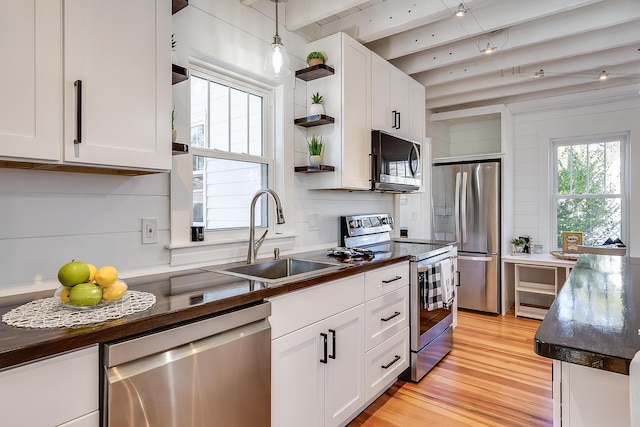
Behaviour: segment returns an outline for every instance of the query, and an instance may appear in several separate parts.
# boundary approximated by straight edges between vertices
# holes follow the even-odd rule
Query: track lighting
[[[544,70],[542,69],[538,70],[540,71],[535,72],[534,77],[539,78],[545,77],[544,76]]]
[[[278,32],[278,3],[286,0],[272,0],[275,4],[275,18],[276,28],[273,40],[266,57],[264,69],[267,74],[274,77],[283,77],[290,74],[290,65],[288,54],[287,54]]]
[[[454,13],[454,16],[460,17],[464,16],[469,9],[463,4],[465,3],[460,3],[458,7]]]
[[[498,48],[488,43],[485,49],[480,50],[480,53],[485,54],[490,54],[496,50]]]
[[[604,80],[608,79],[608,73],[604,70],[600,73],[599,78],[599,80]]]

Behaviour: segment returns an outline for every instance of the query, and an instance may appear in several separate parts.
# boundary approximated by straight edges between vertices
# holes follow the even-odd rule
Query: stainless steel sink
[[[345,265],[306,260],[294,258],[282,258],[284,259],[273,260],[238,266],[215,271],[217,272],[243,278],[271,283],[280,282],[289,279],[297,279],[323,272],[342,268]]]

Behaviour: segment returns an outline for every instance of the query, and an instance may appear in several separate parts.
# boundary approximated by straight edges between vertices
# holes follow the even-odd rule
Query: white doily
[[[13,309],[2,316],[2,321],[11,326],[27,328],[45,328],[76,327],[101,323],[138,312],[146,310],[155,304],[157,298],[152,293],[128,290],[120,300],[111,302],[103,306],[97,306],[90,309],[79,309],[63,305],[58,299],[53,297],[31,301]]]

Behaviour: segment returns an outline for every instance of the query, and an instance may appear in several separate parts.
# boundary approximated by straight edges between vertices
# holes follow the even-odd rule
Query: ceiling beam
[[[389,60],[450,43],[470,37],[485,35],[498,30],[519,24],[602,1],[603,0],[510,0],[506,6],[504,2],[494,2],[483,7],[473,8],[464,16],[460,18],[449,15],[445,18],[429,25],[417,28],[401,33],[367,44],[367,47],[374,51],[384,58]]]
[[[339,14],[368,2],[368,0],[324,0],[320,1],[314,0],[289,0],[287,3],[287,13],[285,25],[288,31],[293,31],[331,16]]]
[[[577,34],[582,34],[600,28],[608,28],[615,25],[635,20],[640,20],[640,1],[631,6],[628,0],[614,0],[588,6],[580,9],[555,15],[519,25],[493,33],[490,37],[479,37],[474,40],[464,40],[431,49],[427,52],[421,52],[390,61],[396,66],[408,74],[413,74],[432,69],[479,58],[480,50],[490,43],[498,48],[499,54],[515,49],[550,40],[554,40]]]

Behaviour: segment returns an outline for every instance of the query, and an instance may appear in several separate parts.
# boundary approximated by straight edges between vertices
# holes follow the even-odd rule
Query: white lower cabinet
[[[344,426],[396,380],[399,374],[409,366],[408,276],[409,268],[408,263],[402,263],[272,298],[272,314],[270,321],[272,328],[272,427],[302,426]]]
[[[2,416],[2,425],[10,426],[49,427],[53,426],[94,427],[99,426],[99,380],[99,366],[98,345],[30,363],[0,372],[0,412]]]
[[[340,426],[362,407],[365,401],[364,382],[364,343],[365,339],[364,312],[364,277],[360,275],[272,299],[272,323],[275,329],[274,338],[281,333],[279,317],[286,317],[286,321],[294,330],[272,340],[272,425],[281,427],[292,426]],[[314,312],[311,317],[324,317],[311,324],[304,324],[298,329],[289,314],[299,308],[307,313]],[[357,294],[360,303],[350,308],[336,312],[327,301],[335,300],[337,306],[341,306],[345,300],[355,302],[353,297]],[[330,311],[336,313],[325,317],[325,313]]]

